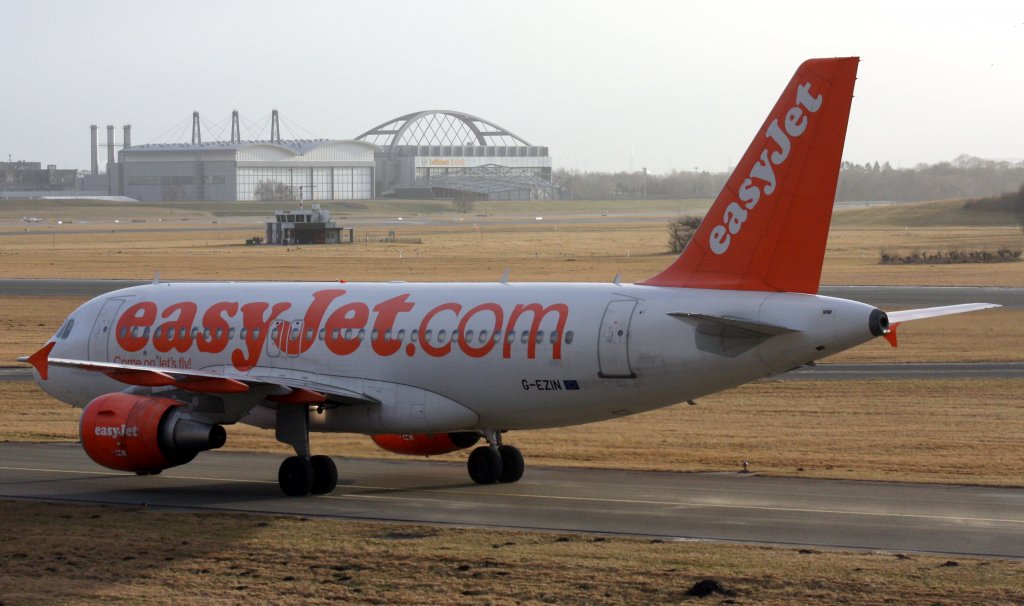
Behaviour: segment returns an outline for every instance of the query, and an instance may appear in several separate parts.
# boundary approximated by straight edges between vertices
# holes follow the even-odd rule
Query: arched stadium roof
[[[451,110],[426,110],[398,117],[381,124],[356,137],[356,140],[364,141],[391,150],[398,146],[409,145],[469,145],[492,146],[532,146],[525,139],[485,119],[462,112]]]

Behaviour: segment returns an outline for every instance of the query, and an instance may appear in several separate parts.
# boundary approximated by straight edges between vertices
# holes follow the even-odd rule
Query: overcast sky
[[[191,111],[199,110],[206,125],[204,141],[227,136],[231,109],[239,109],[248,137],[267,137],[270,109],[281,111],[284,138],[352,138],[390,118],[424,109],[457,109],[489,119],[537,145],[547,145],[557,167],[587,170],[724,170],[738,159],[799,63],[806,58],[856,55],[862,57],[845,154],[852,162],[887,161],[902,167],[948,160],[964,153],[992,159],[1024,159],[1024,2],[1014,1],[699,2],[514,0],[499,2],[449,0],[429,1],[95,1],[0,0],[0,49],[5,67],[0,84],[0,153],[3,159],[38,161],[64,168],[89,168],[89,124],[113,125],[133,124],[133,143],[180,142],[190,136]]]

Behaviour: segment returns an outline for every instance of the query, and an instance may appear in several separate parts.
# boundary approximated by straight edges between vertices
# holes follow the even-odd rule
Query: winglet
[[[887,331],[883,334],[883,338],[894,348],[898,347],[897,329],[900,324],[899,322],[889,324]]]
[[[48,361],[49,355],[57,342],[51,341],[45,346],[30,356],[25,360],[34,367],[39,374],[42,380],[48,380]]]
[[[817,293],[834,201],[859,58],[809,59],[799,67],[682,254],[663,272],[638,284],[655,286],[734,290]]]

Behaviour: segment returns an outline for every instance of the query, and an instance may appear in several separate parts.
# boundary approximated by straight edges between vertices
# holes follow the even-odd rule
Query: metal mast
[[[201,139],[200,120],[198,111],[194,111],[193,114],[192,137],[192,145],[199,145],[202,143]]]
[[[271,133],[270,138],[272,143],[280,143],[281,141],[279,119],[278,110],[272,110],[271,125]]]
[[[238,110],[232,110],[231,127],[231,137],[230,142],[233,144],[237,144],[241,143],[239,116]]]

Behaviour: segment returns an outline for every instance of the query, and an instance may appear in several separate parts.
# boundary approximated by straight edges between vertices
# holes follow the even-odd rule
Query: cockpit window
[[[68,338],[73,328],[74,324],[74,319],[67,319],[58,330],[55,337],[62,340]]]

